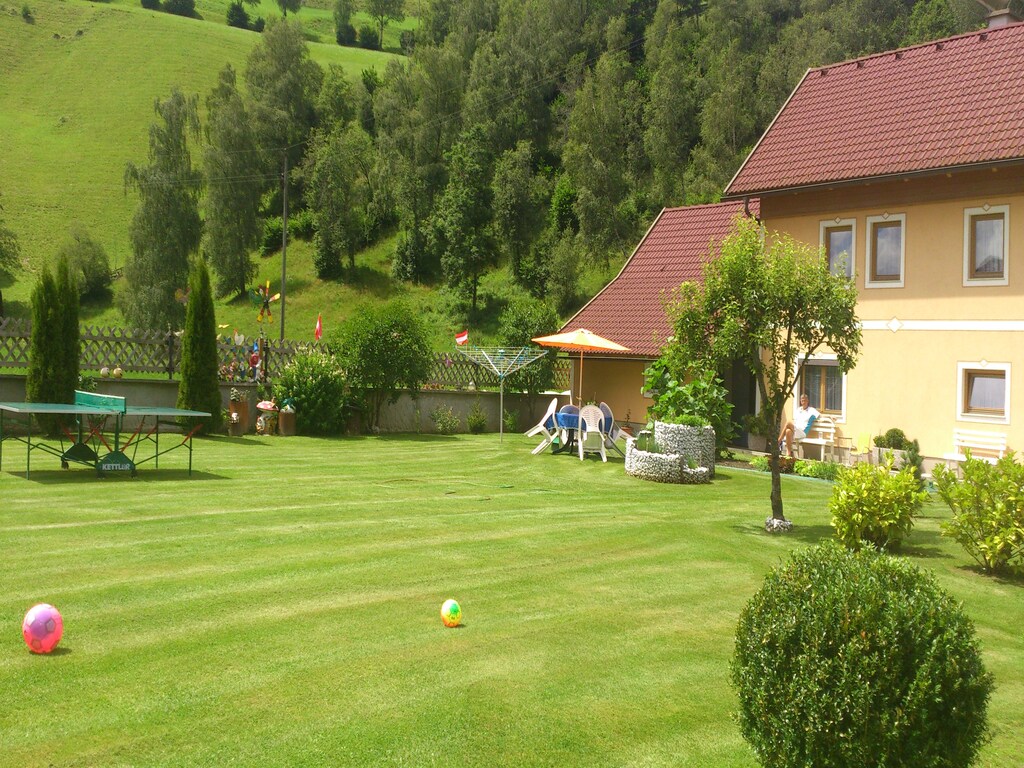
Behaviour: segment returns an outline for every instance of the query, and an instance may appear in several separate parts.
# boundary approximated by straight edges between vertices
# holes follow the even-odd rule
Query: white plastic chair
[[[579,416],[579,428],[577,432],[577,443],[579,451],[579,456],[582,462],[585,452],[599,452],[603,461],[607,463],[607,456],[605,446],[606,437],[601,428],[604,415],[598,406],[589,405],[581,408]]]
[[[628,440],[629,435],[621,429],[615,421],[610,407],[603,401],[598,405],[604,416],[604,429],[606,441],[606,447],[614,449],[621,457],[625,455],[623,451],[617,444],[618,439]]]
[[[543,433],[544,437],[542,441],[531,453],[535,455],[543,451],[547,446],[551,444],[560,431],[556,421],[555,415],[557,407],[557,398],[552,399],[546,412],[539,423],[525,433],[525,436],[532,436]]]

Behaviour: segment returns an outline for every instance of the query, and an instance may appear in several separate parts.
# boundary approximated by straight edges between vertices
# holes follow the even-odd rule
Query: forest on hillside
[[[523,291],[564,314],[581,302],[581,275],[619,265],[663,207],[715,201],[807,68],[968,31],[984,24],[985,8],[972,0],[450,0],[420,0],[405,9],[419,18],[415,34],[402,36],[407,55],[352,79],[335,65],[325,70],[310,58],[299,13],[269,23],[240,73],[226,65],[214,90],[204,95],[175,92],[157,102],[146,163],[128,163],[124,182],[139,198],[130,231],[132,254],[124,268],[129,288],[119,295],[126,320],[141,327],[179,327],[185,309],[179,299],[191,255],[201,252],[213,269],[219,296],[246,293],[256,272],[254,254],[280,246],[285,191],[292,230],[313,238],[317,277],[344,282],[356,274],[358,253],[384,237],[398,233],[391,263],[394,278],[444,288],[467,321],[474,320],[481,277],[501,266]],[[342,26],[359,3],[335,0],[335,17]],[[15,249],[0,220],[0,268]]]
[[[439,279],[474,302],[479,274],[503,260],[520,286],[566,311],[577,302],[578,275],[589,265],[622,261],[662,207],[715,201],[807,68],[960,33],[983,24],[984,9],[969,0],[467,0],[432,0],[426,4],[410,62],[391,65],[373,93],[373,122],[361,126],[372,139],[382,192],[402,231],[393,265],[397,274],[413,280]]]

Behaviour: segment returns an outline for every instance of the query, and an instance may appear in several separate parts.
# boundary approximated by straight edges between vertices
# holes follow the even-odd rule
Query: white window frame
[[[907,234],[906,221],[906,214],[893,214],[885,213],[881,215],[866,217],[865,274],[864,272],[865,288],[903,288],[905,279],[905,254]],[[872,280],[872,266],[874,254],[874,241],[872,230],[873,224],[884,223],[891,223],[897,221],[901,223],[901,236],[899,264],[899,280]]]
[[[964,422],[1000,424],[1010,424],[1011,388],[1011,363],[996,363],[982,360],[973,362],[957,362],[957,383],[956,420]],[[1003,371],[1005,375],[1004,414],[1001,416],[970,413],[964,411],[965,379],[968,371]]]
[[[838,365],[836,353],[822,353],[809,356],[801,356],[797,363],[798,369],[800,364]],[[847,413],[847,373],[841,373],[841,410],[839,414],[829,414],[833,421],[838,424],[845,424]],[[794,385],[793,394],[794,402],[799,403],[801,377],[797,376]]]
[[[852,281],[856,276],[856,239],[857,223],[855,218],[843,219],[837,218],[830,220],[820,221],[819,226],[819,240],[820,246],[828,259],[826,235],[826,229],[845,227],[850,227],[851,231],[851,252],[849,255],[849,269],[850,273],[848,276]]]
[[[963,274],[963,287],[992,286],[1004,286],[1009,284],[1009,226],[1010,222],[1009,211],[1009,205],[994,205],[985,204],[984,206],[964,209]],[[971,221],[974,216],[1002,214],[1004,220],[1003,227],[1003,273],[1001,277],[995,278],[970,278],[972,256],[971,251]]]

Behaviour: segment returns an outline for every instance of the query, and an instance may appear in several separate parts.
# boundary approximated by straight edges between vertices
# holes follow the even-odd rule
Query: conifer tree
[[[221,398],[218,379],[218,362],[215,315],[208,269],[203,259],[196,259],[192,266],[189,283],[189,296],[186,308],[185,326],[182,341],[181,378],[179,385],[177,404],[179,408],[211,412],[210,419],[181,418],[181,427],[190,431],[197,423],[201,425],[200,434],[207,434],[218,430],[222,422]]]
[[[79,377],[80,338],[79,323],[80,296],[75,274],[66,256],[60,256],[58,263],[55,283],[57,303],[57,319],[58,327],[57,340],[59,352],[56,389],[60,399],[56,402],[74,402],[74,391],[78,388]]]
[[[72,278],[67,260],[63,258],[59,261],[56,280],[45,264],[31,296],[32,324],[26,392],[30,402],[72,403],[78,380],[78,355],[79,343],[77,286]],[[59,434],[59,421],[54,417],[39,417],[40,425],[49,436]]]

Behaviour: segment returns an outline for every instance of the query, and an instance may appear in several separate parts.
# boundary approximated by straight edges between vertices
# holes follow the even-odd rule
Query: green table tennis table
[[[161,450],[159,441],[161,424],[177,424],[166,420],[181,417],[209,417],[211,413],[170,407],[128,406],[124,397],[76,391],[73,404],[17,402],[0,402],[0,469],[2,469],[3,443],[9,439],[24,443],[26,447],[26,479],[30,474],[32,451],[37,450],[59,457],[64,468],[74,463],[93,467],[99,475],[110,472],[127,472],[134,476],[139,465],[152,461],[157,468],[161,455],[180,448],[187,448],[189,475],[192,470],[192,437],[199,427],[195,427],[178,442]],[[32,416],[71,417],[74,424],[74,431],[64,426],[59,449],[47,442],[32,441]],[[10,434],[4,430],[5,419],[24,425],[26,435]],[[138,418],[138,427],[123,441],[125,420],[130,417]],[[138,452],[142,443],[153,443],[153,453],[139,458]],[[105,425],[110,418],[114,421],[112,441],[107,439]],[[65,448],[65,436],[70,442]]]

